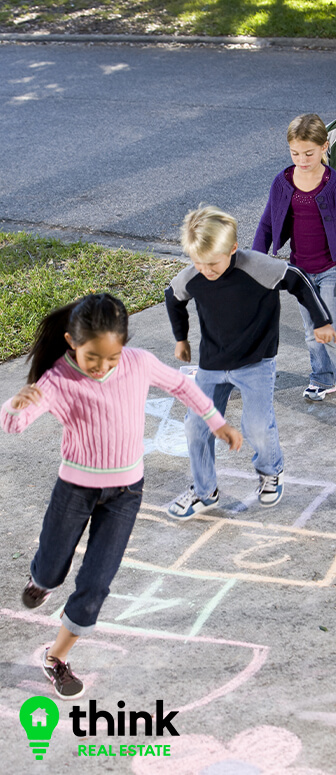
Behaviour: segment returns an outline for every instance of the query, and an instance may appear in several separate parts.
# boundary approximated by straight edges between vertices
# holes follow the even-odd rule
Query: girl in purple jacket
[[[272,243],[274,255],[290,239],[290,262],[306,271],[317,286],[321,296],[327,305],[334,323],[336,319],[336,171],[327,166],[328,137],[325,125],[317,114],[304,114],[295,118],[288,127],[287,139],[293,164],[278,174],[272,184],[267,204],[257,229],[252,249],[267,253]],[[300,311],[304,322],[306,342],[310,353],[311,367],[310,383],[303,393],[305,399],[316,401],[324,400],[326,393],[336,391],[336,350],[334,344],[326,345],[316,342],[313,332],[313,324],[307,309],[300,305]]]

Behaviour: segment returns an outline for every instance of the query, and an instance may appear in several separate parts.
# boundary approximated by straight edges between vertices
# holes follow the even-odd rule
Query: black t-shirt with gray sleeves
[[[230,267],[216,280],[208,280],[193,265],[188,266],[176,275],[165,292],[167,309],[176,341],[182,341],[188,339],[189,321],[187,306],[189,299],[194,298],[200,322],[201,333],[200,354],[200,367],[209,370],[233,370],[275,356],[278,348],[280,307],[279,290],[286,290],[293,295],[309,310],[315,329],[332,322],[328,309],[320,297],[316,287],[304,271],[280,259],[276,259],[253,250],[238,250],[231,258]]]

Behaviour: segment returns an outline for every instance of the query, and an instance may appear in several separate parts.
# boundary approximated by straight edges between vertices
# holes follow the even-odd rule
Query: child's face
[[[196,269],[208,279],[208,280],[213,281],[217,280],[230,266],[232,255],[236,252],[238,245],[235,243],[229,255],[222,253],[213,254],[208,260],[198,258],[197,256],[193,256],[192,259]]]
[[[66,340],[70,346],[75,352],[75,358],[78,365],[87,375],[94,379],[101,379],[113,368],[118,364],[121,354],[123,346],[119,337],[115,334],[110,332],[106,332],[88,341],[77,347],[72,340],[70,334],[66,333],[65,336]]]
[[[298,167],[303,174],[310,173],[318,170],[321,164],[322,157],[328,147],[327,141],[323,146],[320,146],[315,143],[308,140],[307,141],[299,140],[292,140],[289,144],[290,151],[292,160],[296,167]]]

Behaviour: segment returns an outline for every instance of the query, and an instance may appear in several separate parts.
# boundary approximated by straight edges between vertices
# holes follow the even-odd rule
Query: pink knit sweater
[[[163,364],[152,354],[143,350],[124,347],[118,365],[101,379],[93,379],[82,371],[68,353],[58,359],[50,370],[46,371],[37,384],[43,392],[43,398],[39,406],[32,404],[21,410],[13,410],[10,398],[2,407],[0,417],[1,426],[7,433],[20,433],[46,411],[52,414],[64,425],[61,447],[62,460],[58,475],[65,480],[81,486],[94,487],[124,486],[138,481],[143,475],[143,442],[145,418],[145,403],[150,385],[158,387],[175,396],[204,418],[213,432],[226,422],[211,402],[191,380],[180,372]]]

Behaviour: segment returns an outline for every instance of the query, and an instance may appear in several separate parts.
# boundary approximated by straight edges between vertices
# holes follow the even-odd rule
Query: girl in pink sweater
[[[227,442],[232,450],[241,449],[242,435],[226,423],[213,404],[189,378],[162,363],[148,351],[125,347],[128,335],[127,311],[121,301],[105,293],[87,296],[51,313],[40,323],[30,355],[31,365],[27,384],[2,406],[0,418],[2,428],[9,433],[20,433],[44,412],[51,412],[63,425],[61,451],[62,459],[57,480],[44,518],[38,549],[31,564],[31,576],[22,594],[23,603],[29,608],[36,608],[44,603],[53,589],[62,584],[69,571],[74,553],[87,524],[91,518],[87,547],[76,581],[76,588],[67,601],[62,614],[62,623],[55,642],[44,651],[43,672],[53,683],[56,694],[63,699],[72,699],[84,693],[84,683],[73,674],[66,659],[69,651],[79,636],[90,633],[94,626],[111,582],[119,567],[141,503],[143,482],[143,442],[146,399],[150,385],[166,390],[203,417],[215,435]]]

